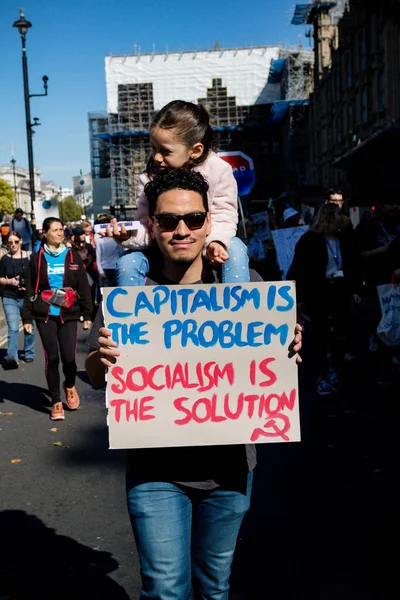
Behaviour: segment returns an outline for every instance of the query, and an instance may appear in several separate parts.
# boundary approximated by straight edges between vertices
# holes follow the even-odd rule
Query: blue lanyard
[[[341,267],[341,256],[339,242],[337,238],[335,241],[335,252],[332,248],[331,241],[326,238],[327,247],[331,254],[339,270]]]
[[[387,231],[385,227],[382,222],[379,222],[381,228],[386,238],[387,242],[389,242],[393,241],[396,237],[396,235],[390,236]],[[398,226],[397,229],[397,233],[399,233],[399,230],[400,226]]]

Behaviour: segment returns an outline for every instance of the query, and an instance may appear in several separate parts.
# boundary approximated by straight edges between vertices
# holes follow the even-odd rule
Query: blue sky
[[[24,0],[25,18],[33,23],[27,37],[30,93],[42,93],[42,75],[49,76],[49,94],[47,98],[31,98],[31,118],[39,117],[41,124],[33,138],[35,165],[40,168],[42,180],[52,179],[64,187],[72,187],[72,176],[89,170],[90,164],[87,118],[88,110],[106,110],[104,59],[109,54],[133,54],[134,44],[143,52],[156,52],[212,48],[217,39],[222,48],[269,44],[297,45],[301,33],[304,47],[309,43],[304,37],[304,28],[290,25],[295,3],[291,0],[161,0],[149,2],[134,0]],[[19,5],[12,0],[3,0],[0,15],[0,79],[1,83],[0,104],[0,165],[10,161],[10,141],[18,164],[27,168],[26,138],[21,57],[21,41],[17,30],[11,26],[19,17]]]

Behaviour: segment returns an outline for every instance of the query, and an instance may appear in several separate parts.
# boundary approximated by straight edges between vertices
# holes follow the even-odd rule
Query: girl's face
[[[64,238],[64,230],[62,224],[59,222],[55,221],[50,224],[48,231],[44,233],[44,237],[46,238],[46,242],[51,246],[59,246],[63,242]]]
[[[150,138],[153,154],[153,159],[159,168],[189,168],[191,158],[198,158],[202,153],[204,148],[201,143],[195,144],[194,148],[189,148],[181,142],[175,134],[175,129],[163,129],[157,126],[152,128],[150,134]]]
[[[21,246],[22,240],[18,238],[15,236],[10,236],[7,241],[7,244],[11,255],[15,254],[20,250]]]

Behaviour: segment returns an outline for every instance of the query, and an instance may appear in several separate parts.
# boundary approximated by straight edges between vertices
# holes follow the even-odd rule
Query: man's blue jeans
[[[223,488],[211,490],[198,490],[168,482],[144,481],[127,474],[127,496],[129,513],[140,558],[142,579],[141,599],[174,600],[228,600],[230,570],[237,539],[243,519],[250,505],[250,501],[253,473],[249,472],[247,479],[247,493],[242,493]]]
[[[13,357],[18,364],[18,341],[20,322],[20,316],[24,300],[22,298],[18,299],[3,297],[3,307],[8,328],[8,345],[7,356]],[[35,339],[34,331],[30,334],[24,333],[24,346],[25,358],[30,358],[34,359],[35,355],[34,347]]]

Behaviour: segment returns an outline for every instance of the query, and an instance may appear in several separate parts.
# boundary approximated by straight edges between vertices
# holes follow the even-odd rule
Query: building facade
[[[46,200],[50,200],[56,197],[60,201],[64,200],[68,196],[74,195],[72,188],[68,188],[59,186],[53,181],[44,181],[41,185],[41,190],[40,197]]]
[[[282,50],[277,46],[226,49],[217,48],[207,51],[201,51],[143,54],[106,57],[107,113],[89,113],[89,122],[94,202],[97,207],[103,204],[111,182],[111,202],[116,206],[135,207],[137,175],[143,171],[150,155],[149,131],[154,115],[168,102],[177,99],[204,104],[209,112],[220,150],[242,150],[252,156],[259,181],[253,193],[265,198],[269,193],[263,182],[272,180],[276,171],[272,166],[271,173],[266,177],[271,162],[266,160],[266,149],[268,145],[261,139],[264,135],[269,113],[274,102],[280,99],[281,87],[279,82],[269,81],[270,68],[273,61],[279,59]]]
[[[397,147],[400,124],[400,16],[399,3],[394,0],[382,0],[378,3],[367,0],[349,0],[343,6],[344,10],[336,22],[330,13],[338,7],[336,2],[315,2],[307,21],[313,26],[315,43],[315,87],[310,99],[309,126],[308,174],[309,184],[325,188],[342,187],[352,205],[374,205],[378,194],[391,193],[397,188],[396,175],[398,159]]]
[[[29,182],[29,172],[26,168],[6,164],[0,166],[0,178],[5,180],[13,189],[15,197],[15,207],[20,208],[29,216],[31,212],[31,200]],[[35,176],[34,185],[35,183],[35,200],[40,200],[41,194],[41,190],[40,171],[36,167],[34,170]]]

